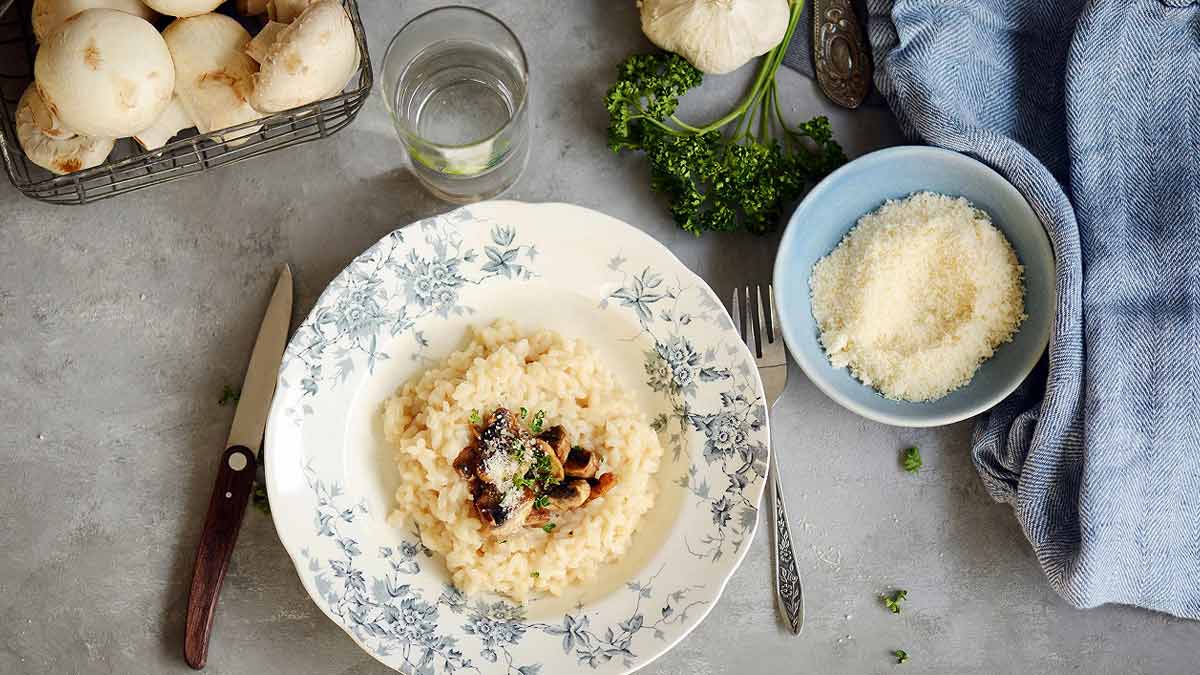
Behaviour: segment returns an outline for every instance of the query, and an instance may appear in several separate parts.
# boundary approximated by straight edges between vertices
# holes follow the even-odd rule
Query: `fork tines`
[[[772,286],[752,285],[735,288],[731,305],[731,316],[735,327],[757,359],[770,358],[783,355],[783,347],[779,330],[779,319]]]

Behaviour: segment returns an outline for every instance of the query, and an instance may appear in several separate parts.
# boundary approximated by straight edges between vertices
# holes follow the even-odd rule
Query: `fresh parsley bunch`
[[[847,161],[841,147],[834,139],[828,120],[821,116],[793,128],[785,122],[779,104],[775,76],[799,19],[802,2],[792,2],[789,26],[782,43],[766,54],[750,91],[727,115],[697,128],[675,116],[680,96],[702,83],[702,74],[682,57],[669,53],[633,55],[619,65],[617,80],[604,99],[610,118],[607,143],[613,151],[640,150],[646,153],[651,169],[651,189],[666,194],[673,217],[680,227],[697,235],[709,230],[767,232],[779,221],[783,205],[799,197],[807,186]]]

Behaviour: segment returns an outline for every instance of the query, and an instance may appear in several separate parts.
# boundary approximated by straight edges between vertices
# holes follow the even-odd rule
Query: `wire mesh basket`
[[[105,164],[59,177],[32,163],[17,143],[15,117],[18,100],[32,79],[36,44],[30,24],[31,0],[17,0],[9,11],[0,15],[0,107],[0,154],[13,185],[27,196],[55,204],[85,204],[156,185],[288,147],[328,136],[347,126],[356,117],[373,87],[373,76],[363,27],[355,0],[342,0],[352,23],[361,58],[359,68],[344,91],[337,96],[212,133],[201,134],[189,129],[158,150],[145,151],[132,139],[119,139]],[[221,137],[237,139],[233,144],[223,141]]]

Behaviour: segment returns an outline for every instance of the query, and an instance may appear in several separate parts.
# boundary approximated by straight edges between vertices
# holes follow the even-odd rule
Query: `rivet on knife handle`
[[[829,98],[838,105],[851,109],[856,108],[864,101],[870,90],[871,76],[871,66],[862,31],[850,0],[814,0],[812,38],[815,71],[819,85]]]
[[[205,666],[216,604],[224,577],[228,567],[252,489],[256,471],[256,460],[250,448],[235,445],[224,453],[207,512],[196,556],[187,610],[184,655],[189,666],[198,670]]]

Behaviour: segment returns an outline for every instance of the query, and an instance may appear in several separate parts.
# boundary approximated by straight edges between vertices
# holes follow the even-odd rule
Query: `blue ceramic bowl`
[[[809,193],[791,217],[780,246],[774,269],[774,286],[785,341],[793,357],[816,386],[842,406],[869,419],[898,426],[919,427],[943,425],[959,421],[989,409],[1014,390],[1033,368],[1047,346],[1055,307],[1055,261],[1045,230],[1022,195],[996,172],[972,158],[946,150],[921,146],[905,146],[881,150],[858,158],[828,176]],[[969,383],[940,399],[918,403],[889,400],[854,378],[847,369],[832,368],[819,342],[816,322],[811,312],[809,278],[813,265],[835,247],[861,216],[879,207],[888,199],[903,198],[920,190],[964,197],[990,215],[994,224],[1007,236],[1025,270],[1025,310],[1028,316],[1011,342],[1001,346],[980,368]]]

